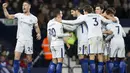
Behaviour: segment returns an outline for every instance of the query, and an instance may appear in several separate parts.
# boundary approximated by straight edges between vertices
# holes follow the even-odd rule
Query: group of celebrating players
[[[113,7],[107,8],[104,12],[104,9],[102,5],[97,5],[95,8],[95,13],[94,10],[91,5],[87,5],[83,7],[82,8],[78,7],[71,9],[71,13],[74,17],[78,17],[77,18],[76,20],[62,20],[62,11],[59,9],[55,9],[53,12],[54,18],[49,21],[47,25],[47,34],[49,41],[49,46],[51,50],[53,59],[49,66],[48,71],[47,73],[62,73],[62,65],[65,52],[64,45],[64,43],[66,43],[68,48],[70,48],[70,46],[67,41],[66,37],[70,37],[73,35],[70,33],[64,33],[63,29],[65,29],[69,31],[76,31],[77,36],[78,40],[78,54],[82,70],[83,73],[89,73],[88,69],[90,66],[90,72],[93,73],[103,73],[106,68],[107,73],[113,73],[114,69],[118,69],[118,73],[124,73],[126,72],[125,53],[125,46],[123,37],[127,36],[126,35],[122,27],[119,22],[119,19],[113,15],[117,12],[116,11]],[[27,55],[28,63],[27,67],[28,73],[31,73],[32,62],[33,46],[32,30],[34,25],[37,35],[37,39],[40,40],[41,36],[36,17],[30,13],[31,4],[27,1],[26,0],[23,4],[22,9],[23,9],[23,13],[9,14],[6,8],[7,8],[8,4],[6,3],[3,4],[3,10],[5,15],[8,19],[12,19],[17,18],[18,20],[17,40],[16,49],[15,47],[14,67],[14,73],[18,73],[19,69],[19,62],[21,54],[24,50]],[[81,11],[82,9],[83,13],[82,15]],[[95,60],[96,57],[98,61]]]
[[[125,58],[125,48],[123,36],[124,38],[126,35],[122,27],[119,23],[119,19],[118,18],[114,16],[116,12],[117,11],[113,8],[112,7],[108,8],[104,11],[103,6],[101,5],[97,5],[95,8],[95,14],[92,6],[88,5],[87,5],[82,8],[76,7],[72,9],[71,8],[71,13],[74,17],[78,17],[77,18],[76,20],[62,20],[62,11],[61,11],[58,9],[54,10],[54,18],[48,22],[48,26],[47,28],[49,41],[50,43],[50,47],[52,54],[53,58],[48,70],[48,73],[54,73],[56,70],[56,73],[61,73],[62,71],[62,65],[65,52],[64,49],[64,43],[66,43],[69,49],[69,45],[66,41],[66,37],[70,37],[73,35],[69,33],[63,33],[63,29],[65,29],[69,31],[75,31],[76,29],[76,32],[78,40],[78,54],[82,70],[83,73],[89,73],[88,69],[90,66],[90,73],[104,73],[104,65],[106,65],[106,69],[107,73],[113,73],[114,69],[118,70],[118,73],[125,73],[126,71],[126,64],[124,60]],[[81,10],[83,10],[83,14],[81,14]],[[95,56],[96,57],[98,61],[95,60]]]

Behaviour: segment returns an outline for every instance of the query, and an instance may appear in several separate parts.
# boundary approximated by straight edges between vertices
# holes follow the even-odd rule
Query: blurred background
[[[31,13],[37,16],[39,25],[41,31],[42,39],[39,41],[38,42],[35,38],[35,32],[33,29],[34,43],[34,51],[33,58],[35,63],[34,63],[33,67],[36,68],[43,68],[47,69],[48,66],[50,61],[51,61],[51,57],[47,58],[45,54],[42,55],[42,52],[46,53],[44,52],[47,50],[43,49],[48,45],[46,41],[45,41],[47,29],[47,22],[51,19],[53,15],[52,11],[56,8],[60,8],[63,12],[63,19],[76,19],[72,17],[70,13],[70,9],[76,6],[83,6],[87,4],[89,4],[93,6],[93,7],[98,4],[103,4],[105,8],[105,9],[111,6],[115,8],[116,10],[116,15],[120,20],[120,22],[124,29],[127,34],[127,36],[123,39],[125,39],[126,51],[126,61],[128,65],[128,70],[130,69],[129,65],[130,61],[130,0],[29,0],[31,3],[32,4],[31,9]],[[5,18],[3,12],[2,7],[2,3],[7,2],[9,3],[8,10],[10,14],[14,14],[20,12],[22,12],[22,4],[24,0],[0,0],[0,68],[6,68],[8,71],[10,73],[12,72],[13,64],[14,51],[16,43],[16,38],[17,24],[16,20],[9,20]],[[70,60],[74,63],[74,67],[75,66],[79,65],[76,53],[76,44],[71,46],[72,49],[70,50],[66,50],[66,54],[72,59]],[[22,71],[22,69],[26,69],[27,66],[26,61],[26,56],[24,55],[22,55],[21,60],[21,65],[20,63],[21,69],[21,73]],[[1,73],[2,73],[2,71],[0,72]],[[130,71],[128,72],[129,73],[130,73]],[[73,50],[73,54],[72,52]]]

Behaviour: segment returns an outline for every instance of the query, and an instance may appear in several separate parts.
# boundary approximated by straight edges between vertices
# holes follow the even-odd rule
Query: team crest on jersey
[[[32,20],[29,21],[32,22]]]

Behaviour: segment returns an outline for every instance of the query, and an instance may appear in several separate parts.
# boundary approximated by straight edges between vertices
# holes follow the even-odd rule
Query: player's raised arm
[[[70,47],[70,46],[67,42],[67,38],[65,38],[73,35],[69,33],[58,33],[57,36],[59,38],[63,38],[63,39],[66,44],[69,49]]]
[[[120,24],[119,18],[115,16],[114,18],[116,19],[118,24]]]
[[[114,21],[110,20],[109,20],[100,15],[99,16],[104,23],[112,23]]]
[[[109,8],[103,13],[103,16],[100,15],[101,18],[103,22],[105,22],[105,23],[117,22],[118,21],[117,18],[114,17],[115,12],[112,8]],[[109,19],[108,21],[107,19]],[[105,16],[103,17],[103,16]],[[106,19],[106,18],[108,18]],[[105,18],[104,18],[105,17]],[[111,20],[111,21],[110,21]]]
[[[40,40],[41,38],[41,34],[40,29],[38,25],[38,23],[36,23],[35,26],[35,30],[37,34],[36,37],[37,35],[37,40]]]
[[[84,23],[84,16],[83,18],[74,20],[63,20],[61,21],[63,24],[76,25],[80,25],[83,21]]]
[[[69,31],[74,31],[77,27],[79,25],[69,25],[63,24],[63,28]]]
[[[5,17],[9,19],[14,19],[16,17],[12,14],[9,14],[6,8],[7,8],[8,4],[7,3],[3,3],[3,9]]]
[[[117,19],[114,17],[107,15],[105,17],[113,21],[113,22],[117,22]]]
[[[102,33],[105,34],[109,34],[109,35],[113,34],[113,30],[112,27],[115,27],[111,24],[109,24],[105,27],[107,27],[107,30]]]
[[[68,37],[72,35],[68,33],[59,33],[58,35],[57,33],[57,37],[61,38],[66,37]]]
[[[108,31],[104,31],[103,34],[107,34],[111,35],[113,32],[110,30],[106,30]]]

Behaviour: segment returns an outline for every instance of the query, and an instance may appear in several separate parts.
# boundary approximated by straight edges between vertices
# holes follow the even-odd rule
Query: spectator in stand
[[[53,4],[51,5],[49,15],[50,15],[50,19],[52,19],[54,14],[53,15],[53,10],[57,9],[56,8],[56,4],[55,3],[51,3]]]
[[[37,18],[38,18],[38,23],[40,28],[47,28],[43,26],[45,26],[44,18],[44,14],[40,11],[42,10],[39,10]]]
[[[20,62],[20,67],[23,69],[27,68],[27,60],[25,56]]]
[[[1,55],[8,56],[9,55],[9,51],[6,51],[8,50],[4,47],[6,46],[2,46],[2,50]]]
[[[56,3],[54,4],[62,5],[68,3],[69,0],[51,0],[51,4]]]
[[[8,69],[10,73],[13,73],[13,60],[8,60],[8,62],[7,69]]]
[[[122,14],[123,12],[122,18],[128,18],[128,7],[127,0],[123,0],[122,7],[123,5],[122,10]]]
[[[78,6],[80,2],[80,0],[73,0],[73,2],[74,6]]]
[[[127,34],[125,39],[126,49],[127,56],[130,57],[130,29]]]
[[[128,0],[128,18],[130,18],[130,0]]]
[[[130,70],[130,30],[129,30],[125,39],[126,49],[126,53],[127,57],[128,69],[127,67],[128,71],[129,72],[130,72],[129,68]]]
[[[43,23],[40,25],[43,25],[43,28],[47,28],[47,23],[49,20],[49,12],[50,12],[49,8],[47,4],[44,4],[42,8],[41,9],[42,14],[41,12],[42,16],[42,17],[39,18],[44,18],[42,20]],[[42,19],[40,19],[40,20],[41,20]]]
[[[9,73],[9,70],[7,68],[6,56],[4,55],[3,54],[0,58],[0,73]]]
[[[38,15],[37,14],[39,10],[39,5],[38,0],[33,0],[32,5],[32,11],[34,15]]]

